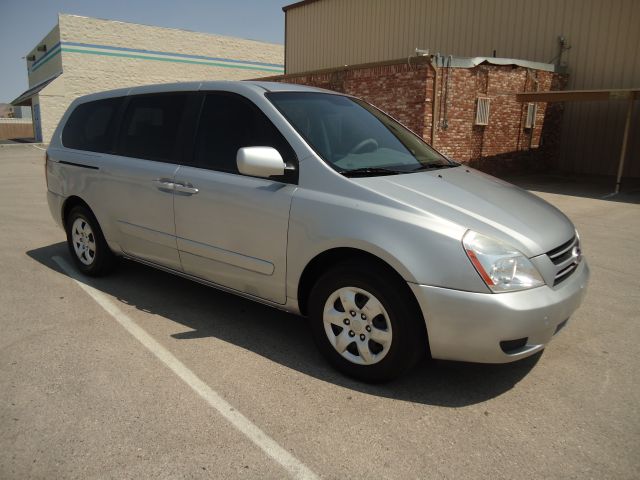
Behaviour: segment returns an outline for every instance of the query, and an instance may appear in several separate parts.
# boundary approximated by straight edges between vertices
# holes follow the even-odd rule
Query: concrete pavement
[[[637,375],[640,365],[640,277],[635,270],[639,263],[640,207],[635,196],[609,201],[584,197],[572,190],[571,194],[539,193],[567,213],[578,226],[593,276],[585,303],[543,354],[515,364],[491,366],[427,361],[398,381],[380,386],[365,385],[343,377],[329,368],[316,350],[305,320],[127,261],[111,277],[84,281],[99,291],[182,364],[290,454],[322,478],[510,478],[523,475],[535,478],[636,478],[640,467],[640,388]],[[0,478],[285,478],[289,473],[231,424],[160,361],[90,297],[52,259],[56,256],[68,258],[63,234],[50,217],[46,203],[42,151],[28,146],[0,148]]]

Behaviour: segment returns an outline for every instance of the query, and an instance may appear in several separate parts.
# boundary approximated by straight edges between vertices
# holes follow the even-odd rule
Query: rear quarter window
[[[62,144],[68,148],[103,153],[109,153],[113,151],[116,129],[116,115],[123,99],[119,97],[84,103],[75,108],[64,127],[62,134]]]

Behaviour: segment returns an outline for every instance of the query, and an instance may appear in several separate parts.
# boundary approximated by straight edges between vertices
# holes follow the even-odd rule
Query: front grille
[[[576,235],[572,239],[558,247],[548,252],[547,255],[552,262],[556,267],[554,282],[554,286],[559,284],[571,276],[571,275],[576,269],[582,258],[579,239]]]

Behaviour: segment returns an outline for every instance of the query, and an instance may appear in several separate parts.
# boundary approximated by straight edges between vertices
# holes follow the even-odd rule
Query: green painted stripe
[[[50,61],[51,59],[55,57],[60,53],[61,49],[59,46],[58,49],[53,51],[52,52],[49,57],[40,63],[35,67],[31,69],[32,72],[37,70],[43,65]]]
[[[167,62],[181,63],[221,67],[235,69],[239,69],[263,71],[279,73],[283,73],[283,69],[275,69],[263,68],[255,66],[249,66],[233,64],[227,64],[215,62],[211,62],[192,60],[168,58],[151,57],[143,55],[128,54],[124,53],[93,50],[76,49],[63,46],[61,51],[68,52],[106,56],[129,58],[148,60],[153,60]]]

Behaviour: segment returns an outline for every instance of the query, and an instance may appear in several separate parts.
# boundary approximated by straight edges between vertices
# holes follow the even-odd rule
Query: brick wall
[[[349,94],[359,97],[385,111],[401,122],[410,129],[419,134],[423,133],[427,111],[427,104],[431,102],[428,97],[430,68],[427,64],[404,64],[383,65],[361,68],[343,69],[327,72],[271,77],[260,80],[279,81],[313,86]]]
[[[451,68],[433,67],[425,57],[401,61],[353,66],[323,71],[266,78],[267,80],[309,85],[358,96],[386,111],[443,153],[454,159],[494,173],[504,170],[546,168],[557,155],[562,107],[558,104],[551,106],[541,103],[537,107],[535,127],[531,129],[525,128],[527,105],[516,101],[515,92],[560,89],[566,81],[554,73],[509,65],[505,66],[482,64],[472,68]],[[477,97],[490,97],[490,111],[489,124],[485,126],[475,125]]]
[[[438,68],[438,89],[436,94],[441,106],[434,144],[445,154],[464,162],[535,148],[540,145],[542,128],[545,116],[546,104],[542,103],[538,104],[534,129],[525,128],[527,113],[527,104],[520,103],[515,100],[514,92],[537,90],[542,91],[550,90],[554,74],[550,72],[529,70],[522,67],[487,65],[481,65],[474,68]],[[478,97],[488,97],[490,101],[490,111],[489,124],[485,126],[475,125],[476,102]]]

